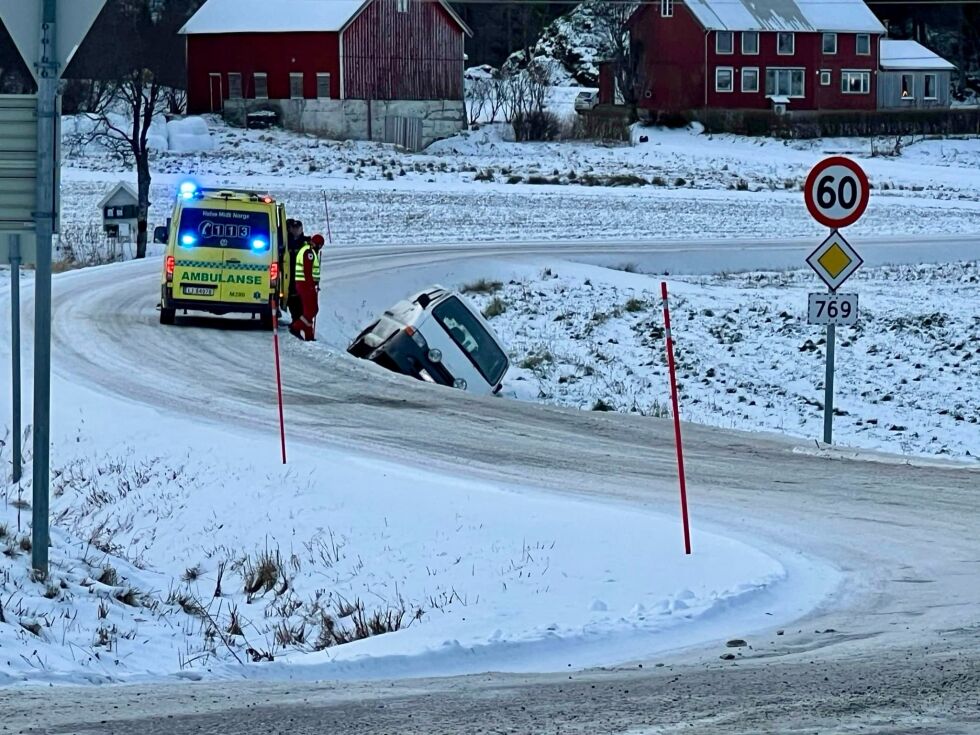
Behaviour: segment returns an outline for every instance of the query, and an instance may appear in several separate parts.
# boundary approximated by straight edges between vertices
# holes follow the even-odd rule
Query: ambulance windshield
[[[201,208],[203,209],[184,209],[181,215],[177,238],[178,245],[185,248],[204,247],[213,247],[248,250],[255,252],[267,252],[270,246],[270,219],[267,213],[260,212]]]

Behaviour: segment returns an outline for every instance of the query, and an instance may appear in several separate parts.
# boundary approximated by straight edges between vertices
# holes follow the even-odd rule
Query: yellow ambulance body
[[[281,296],[283,263],[287,240],[285,208],[270,196],[241,190],[205,189],[186,182],[181,185],[169,228],[162,278],[160,324],[173,325],[178,312],[198,311],[214,314],[243,313],[259,317],[265,327],[271,328],[273,311],[278,308]]]

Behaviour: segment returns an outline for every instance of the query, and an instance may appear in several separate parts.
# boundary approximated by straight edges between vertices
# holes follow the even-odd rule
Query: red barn
[[[770,109],[777,104],[789,110],[874,110],[877,106],[877,76],[880,41],[886,30],[862,0],[662,0],[643,5],[631,19],[631,40],[640,58],[639,107],[652,111],[675,111],[705,108],[728,109]]]
[[[472,33],[447,2],[437,0],[208,0],[181,31],[187,38],[188,110],[192,113],[218,112],[236,120],[255,110],[274,110],[287,127],[336,137],[388,140],[416,148],[464,128],[466,121],[463,82],[466,36]]]

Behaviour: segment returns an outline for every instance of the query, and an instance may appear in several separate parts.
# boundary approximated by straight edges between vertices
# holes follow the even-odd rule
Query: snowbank
[[[181,154],[214,151],[216,146],[204,118],[192,117],[168,121],[164,116],[157,116],[152,121],[147,138],[149,148],[154,151]],[[85,114],[66,116],[62,118],[62,130],[63,138],[69,140],[76,138],[82,139],[97,132],[102,126],[97,116]],[[111,126],[128,134],[132,126],[131,118],[118,113],[110,113],[105,117]],[[88,151],[103,151],[107,147],[97,140],[84,146]]]

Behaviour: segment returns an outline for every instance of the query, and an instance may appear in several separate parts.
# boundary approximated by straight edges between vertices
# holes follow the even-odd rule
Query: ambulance
[[[203,188],[187,182],[181,185],[168,231],[161,286],[160,324],[175,325],[177,312],[202,312],[219,315],[234,313],[249,314],[260,319],[263,327],[271,330],[273,313],[287,287],[282,278],[287,239],[285,208],[269,195],[240,190]]]

